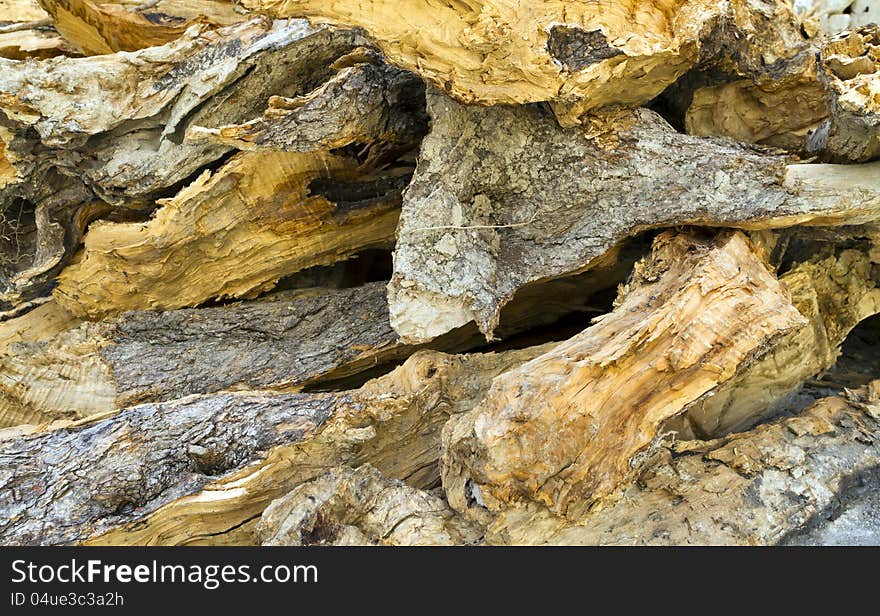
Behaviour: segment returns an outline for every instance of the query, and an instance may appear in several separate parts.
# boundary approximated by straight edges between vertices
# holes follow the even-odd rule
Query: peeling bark
[[[727,141],[680,135],[650,110],[612,111],[594,116],[591,126],[564,130],[538,107],[465,107],[434,91],[427,96],[433,125],[422,146],[417,171],[405,194],[395,254],[394,275],[388,290],[393,326],[408,341],[424,341],[473,320],[491,337],[500,309],[519,288],[530,282],[587,270],[595,259],[626,237],[649,228],[688,224],[758,228],[786,227],[798,224],[822,225],[859,224],[880,218],[880,186],[877,182],[877,166],[786,165],[786,158]]]
[[[485,517],[515,502],[535,500],[559,515],[575,518],[634,476],[650,451],[664,421],[680,414],[742,370],[776,338],[804,324],[805,320],[791,304],[780,284],[751,249],[744,234],[724,232],[709,240],[686,234],[663,234],[657,238],[652,256],[636,266],[636,278],[625,291],[614,311],[600,318],[596,324],[539,357],[496,378],[483,402],[470,412],[452,420],[443,430],[443,483],[452,508]]]

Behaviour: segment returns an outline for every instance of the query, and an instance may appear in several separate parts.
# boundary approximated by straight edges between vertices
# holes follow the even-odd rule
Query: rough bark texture
[[[416,173],[405,195],[395,254],[394,275],[388,290],[393,326],[407,340],[426,340],[473,320],[490,336],[501,308],[523,284],[589,268],[592,261],[627,236],[648,228],[684,224],[762,228],[807,224],[856,224],[880,218],[880,188],[876,165],[849,166],[786,165],[786,159],[727,141],[691,137],[674,132],[661,118],[649,110],[610,112],[593,117],[592,126],[564,129],[538,107],[465,107],[434,91],[427,97],[433,125],[423,144]]]
[[[651,258],[636,266],[637,276],[623,294],[613,312],[600,318],[598,323],[537,358],[495,379],[484,401],[471,412],[451,421],[443,431],[443,484],[452,507],[463,512],[496,512],[512,501],[533,500],[561,515],[576,517],[633,476],[648,453],[664,421],[681,413],[734,375],[769,346],[773,339],[802,325],[806,321],[791,304],[781,285],[754,253],[742,233],[722,233],[713,239],[667,234],[659,235]]]
[[[427,118],[422,107],[424,84],[414,76],[386,66],[372,59],[366,50],[357,50],[348,56],[339,59],[334,66],[341,67],[359,60],[367,60],[344,68],[319,88],[304,96],[289,98],[273,96],[269,100],[269,107],[260,118],[242,124],[215,128],[191,127],[186,135],[191,141],[206,140],[246,150],[259,149],[293,152],[304,152],[340,148],[353,144],[364,144],[381,141],[397,147],[409,148],[418,145],[427,128]]]
[[[289,494],[272,502],[263,513],[255,531],[263,545],[413,545],[418,546],[475,544],[482,538],[482,532],[479,527],[465,520],[452,511],[443,499],[397,480],[389,480],[369,464],[355,469],[348,467],[336,468],[319,477],[296,488]]]
[[[833,515],[849,489],[880,471],[880,389],[876,380],[868,389],[850,394],[850,399],[834,398],[823,399],[799,415],[715,441],[684,443],[666,452],[664,460],[644,472],[637,483],[624,489],[617,502],[572,524],[535,506],[509,510],[488,529],[487,543],[501,544],[608,545],[773,545],[815,522],[819,516]]]
[[[840,528],[808,529],[850,507],[852,484],[880,486],[880,259],[880,29],[864,25],[866,0],[794,0],[748,0],[0,0],[0,543],[119,545],[386,545],[779,543],[831,541]],[[866,519],[863,537],[880,537],[880,517]]]
[[[390,477],[401,479],[418,488],[438,484],[439,432],[449,415],[469,409],[495,375],[540,353],[545,347],[470,357],[423,352],[409,359],[404,366],[357,391],[328,394],[276,393],[253,391],[189,397],[177,401],[131,407],[107,418],[46,431],[10,430],[0,442],[0,542],[55,544],[90,540],[99,543],[162,543],[223,542],[225,532],[250,533],[256,518],[270,501],[333,466],[370,463]]]
[[[88,323],[46,339],[9,343],[0,360],[0,425],[7,426],[63,419],[77,419],[108,412],[143,402],[156,402],[227,389],[295,389],[315,381],[338,378],[405,354],[388,322],[382,283],[359,288],[325,292],[315,290],[282,292],[261,301],[210,308],[161,312],[130,312],[120,318],[98,323]]]

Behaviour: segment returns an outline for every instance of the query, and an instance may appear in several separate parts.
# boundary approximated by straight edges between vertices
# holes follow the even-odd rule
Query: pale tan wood
[[[444,429],[442,462],[444,487],[453,509],[484,519],[514,502],[539,502],[557,514],[574,518],[633,478],[658,439],[663,422],[682,413],[730,379],[764,351],[775,338],[802,326],[806,320],[791,303],[787,293],[740,232],[725,232],[712,237],[665,232],[656,239],[652,255],[636,266],[636,273],[612,312],[599,318],[595,324],[541,356],[495,378],[484,400],[471,412],[454,418]]]

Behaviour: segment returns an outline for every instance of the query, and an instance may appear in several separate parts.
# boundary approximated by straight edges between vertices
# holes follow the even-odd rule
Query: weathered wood
[[[378,171],[362,167],[355,158],[323,152],[301,153],[244,152],[235,156],[216,172],[207,171],[174,197],[159,202],[162,206],[148,223],[95,223],[90,228],[81,257],[62,272],[54,294],[58,302],[73,313],[94,318],[134,309],[169,309],[199,305],[211,299],[253,297],[274,287],[280,278],[306,268],[345,260],[363,249],[392,245],[399,214],[400,194],[411,173],[411,165],[405,163]]]
[[[245,0],[243,5],[278,16],[309,17],[315,21],[365,29],[392,64],[411,70],[464,103],[499,104],[551,101],[562,124],[571,125],[585,112],[610,104],[640,105],[650,101],[689,69],[713,53],[712,47],[725,48],[741,65],[770,64],[803,39],[790,6],[782,2],[685,0],[672,2],[638,2],[623,0],[600,3],[585,1],[516,1],[482,0],[466,3],[414,0],[403,2],[384,0],[324,2],[320,0]]]
[[[339,59],[334,65],[342,70],[319,88],[303,96],[292,98],[274,96],[269,99],[269,107],[261,117],[243,124],[208,128],[193,125],[186,131],[189,141],[205,140],[245,150],[260,149],[293,152],[303,152],[340,148],[354,144],[370,144],[378,141],[405,148],[417,146],[427,131],[427,118],[424,112],[424,84],[415,76],[386,66],[367,50],[357,50],[348,56]]]
[[[76,50],[67,43],[58,33],[51,29],[34,27],[10,32],[3,32],[0,27],[0,57],[16,60],[35,59],[45,59],[61,55],[76,55]]]
[[[54,28],[80,51],[88,55],[107,54],[119,51],[136,51],[147,47],[164,45],[181,37],[188,27],[199,22],[183,20],[157,13],[149,17],[131,9],[119,5],[98,3],[91,0],[38,0],[41,7],[52,17]],[[206,18],[201,23],[211,23]]]
[[[405,357],[406,352],[388,323],[383,284],[377,283],[365,287],[333,291],[309,290],[278,293],[260,301],[210,308],[161,312],[131,312],[118,319],[82,325],[43,339],[8,343],[0,355],[0,426],[84,418],[144,402],[158,402],[227,389],[263,389],[294,390],[317,380],[338,378],[377,364]]]
[[[9,268],[0,262],[0,301],[21,302],[46,291],[47,284],[69,260],[88,222],[109,212],[106,205],[96,204],[92,191],[117,209],[142,211],[154,207],[154,197],[167,194],[201,168],[219,160],[231,150],[227,145],[179,143],[189,123],[207,127],[248,120],[261,112],[269,95],[303,95],[336,73],[329,64],[364,43],[355,33],[307,26],[304,22],[274,23],[262,18],[221,29],[193,28],[175,42],[129,54],[122,53],[84,58],[61,58],[40,62],[19,62],[0,59],[0,139],[3,143],[0,183],[0,212],[7,227],[17,224],[16,208],[24,206],[35,212],[26,229],[10,228],[16,237],[27,236],[20,258]],[[206,104],[214,95],[220,95],[215,104]],[[2,234],[11,238],[8,227]]]
[[[880,27],[873,25],[814,45],[812,53],[803,53],[785,61],[773,71],[759,75],[755,78],[711,85],[696,90],[685,117],[685,124],[689,134],[730,136],[742,141],[764,144],[816,155],[833,162],[866,162],[880,157],[880,106],[876,101],[880,86]]]
[[[369,464],[356,468],[338,467],[311,481],[294,488],[289,494],[272,502],[262,514],[256,533],[263,545],[374,545],[397,546],[465,545],[478,543],[483,533],[480,528],[454,513],[443,499],[397,480],[389,480]]]
[[[268,503],[333,466],[370,463],[391,478],[404,480],[415,487],[430,487],[438,482],[439,431],[451,414],[467,410],[482,396],[493,376],[542,352],[546,347],[497,354],[454,356],[424,351],[412,357],[402,367],[356,391],[326,394],[239,392],[190,397],[183,400],[128,408],[109,418],[47,432],[10,431],[0,445],[0,542],[56,544],[87,540],[99,543],[164,543],[224,542],[223,534],[231,532],[236,541],[251,541],[254,522]]]
[[[48,17],[47,13],[39,7],[37,0],[0,0],[0,23],[11,22],[12,24],[25,22],[42,21]]]
[[[453,509],[487,517],[514,501],[537,501],[558,514],[574,518],[634,476],[650,452],[665,420],[680,414],[742,370],[775,339],[806,322],[790,302],[782,286],[752,250],[743,233],[723,232],[713,238],[667,232],[658,236],[652,256],[636,266],[636,274],[612,312],[599,318],[596,324],[539,357],[495,378],[484,400],[473,411],[453,419],[443,430],[443,484]]]
[[[642,474],[639,482],[626,488],[616,502],[572,524],[536,506],[510,509],[496,519],[487,532],[487,543],[498,544],[606,545],[773,545],[810,526],[818,516],[831,515],[838,509],[848,489],[880,471],[880,384],[876,381],[866,389],[849,394],[849,399],[827,397],[795,417],[788,418],[716,441],[682,443],[661,455],[661,460]]]
[[[824,126],[811,136],[808,146],[809,151],[818,152],[828,160],[847,162],[851,161],[860,162],[880,158],[880,26],[876,24],[832,39],[823,50],[823,68],[822,79],[830,94],[830,117]]]
[[[53,301],[0,325],[0,427],[87,417],[143,402],[155,402],[231,388],[291,389],[328,384],[338,388],[353,379],[362,383],[372,372],[404,359],[421,347],[402,343],[389,322],[384,281],[346,289],[313,288],[272,294],[257,300],[220,306],[158,312],[134,311],[96,323],[84,324]],[[626,277],[639,251],[627,250],[627,254],[611,259],[608,265],[588,275],[570,277],[527,287],[505,307],[497,333],[502,339],[552,323],[563,317],[598,312],[592,302],[594,295],[611,290]],[[464,327],[431,341],[431,348],[455,353],[485,345],[485,339],[475,326]]]
[[[863,320],[880,312],[880,290],[877,286],[869,258],[865,251],[849,249],[825,257],[821,252],[812,259],[796,265],[779,279],[792,296],[792,303],[809,322],[775,341],[769,351],[729,382],[723,385],[710,397],[697,401],[681,420],[682,424],[665,426],[664,431],[676,431],[681,438],[695,435],[705,439],[748,428],[776,412],[778,407],[809,378],[831,368],[840,355],[842,345],[853,328]]]
[[[751,228],[785,227],[800,224],[820,225],[859,224],[880,218],[880,188],[877,165],[786,165],[787,159],[729,141],[678,134],[651,110],[613,111],[593,116],[591,125],[564,130],[539,107],[466,107],[437,92],[429,92],[428,105],[432,120],[431,131],[422,144],[418,167],[404,199],[389,298],[393,326],[406,340],[423,341],[473,320],[490,336],[501,308],[525,283],[586,270],[593,260],[626,237],[649,228],[686,224]]]

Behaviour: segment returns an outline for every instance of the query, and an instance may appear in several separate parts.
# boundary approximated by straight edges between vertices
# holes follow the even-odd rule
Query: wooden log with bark
[[[813,528],[852,507],[854,485],[880,486],[880,141],[880,32],[856,0],[835,12],[822,0],[549,1],[227,0],[0,0],[0,545],[198,545],[771,544],[828,540]]]

